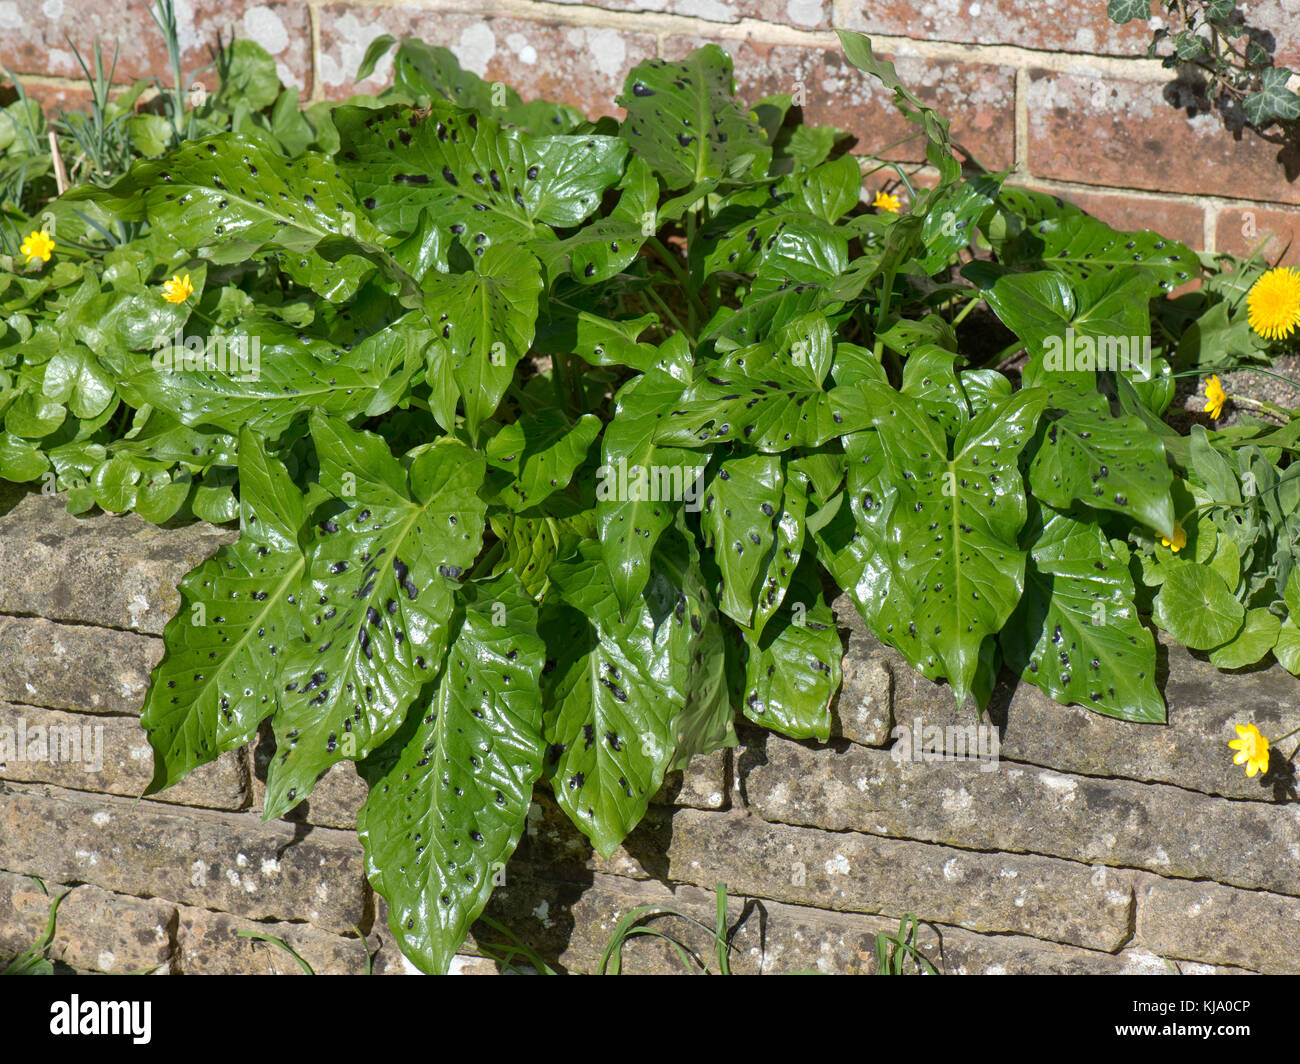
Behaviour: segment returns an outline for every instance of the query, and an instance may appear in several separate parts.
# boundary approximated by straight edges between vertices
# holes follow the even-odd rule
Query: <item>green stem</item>
[[[674,327],[678,331],[686,335],[692,352],[696,345],[694,329],[688,329],[660,296],[651,286],[645,290],[658,308]]]
[[[1252,398],[1234,395],[1229,395],[1228,399],[1234,404],[1264,411],[1284,420],[1288,421],[1293,420],[1300,415],[1300,411],[1292,411],[1266,400],[1256,400]]]
[[[698,301],[691,281],[685,270],[675,256],[655,237],[651,237],[646,242],[646,246],[651,248],[655,253],[668,268],[678,283],[685,298],[694,306]],[[704,308],[698,307],[702,315]]]
[[[951,323],[954,328],[963,321],[968,314],[982,301],[982,297],[976,295],[970,299],[966,305],[954,318]]]

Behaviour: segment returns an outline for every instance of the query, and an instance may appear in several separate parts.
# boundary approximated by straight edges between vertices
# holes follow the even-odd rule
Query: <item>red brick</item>
[[[1145,55],[1152,33],[1146,22],[1135,20],[1121,27],[1108,18],[1104,1],[1081,3],[1071,0],[1036,0],[1032,4],[1017,0],[900,0],[884,4],[870,0],[849,0],[846,12],[837,19],[837,26],[871,34],[886,34],[928,40],[985,44],[1010,44],[1038,50],[1126,56]]]
[[[321,8],[320,76],[326,95],[338,99],[356,91],[375,91],[391,82],[391,55],[383,59],[373,76],[356,87],[353,77],[368,44],[380,34],[415,38],[449,47],[464,67],[489,80],[501,80],[517,90],[525,99],[546,98],[574,105],[591,117],[622,112],[612,103],[631,67],[657,53],[654,35],[597,27],[582,27],[501,17],[426,11],[415,8],[356,8],[332,6]]]
[[[1036,176],[1088,184],[1300,204],[1300,184],[1279,159],[1279,147],[1246,130],[1238,138],[1225,129],[1218,114],[1203,114],[1190,119],[1165,100],[1165,84],[1102,79],[1085,73],[1061,74],[1038,70],[1030,71],[1028,168]]]
[[[1288,265],[1300,265],[1300,210],[1270,209],[1246,206],[1223,208],[1218,213],[1215,229],[1215,249],[1245,256],[1253,251],[1272,233],[1272,238],[1264,245],[1263,254],[1268,261]]]
[[[150,17],[146,5],[138,0],[118,0],[102,4],[88,4],[71,0],[8,0],[0,5],[0,64],[21,73],[82,78],[82,74],[65,33],[89,63],[95,40],[101,42],[106,66],[112,63],[115,42],[118,47],[116,81],[157,76],[170,83],[171,72],[164,39]],[[255,40],[272,54],[283,82],[307,89],[310,79],[311,34],[307,5],[300,2],[237,0],[216,4],[197,1],[177,6],[179,38],[183,49],[183,72],[189,74],[211,62],[219,34],[226,42],[234,36]],[[207,71],[199,77],[210,89],[216,87],[215,71]]]
[[[1203,247],[1204,227],[1204,210],[1196,204],[1170,197],[1141,197],[1120,192],[1089,192],[1080,190],[1062,191],[1040,189],[1067,201],[1116,229],[1125,230],[1148,229],[1198,250]]]
[[[804,29],[829,29],[831,24],[831,0],[556,0],[560,3],[631,12],[651,12],[693,17],[712,22],[735,23],[743,19],[752,19]]]
[[[739,95],[749,102],[774,93],[804,93],[804,120],[811,124],[833,124],[858,137],[854,152],[873,153],[919,129],[905,120],[892,103],[892,94],[876,81],[847,62],[838,48],[824,49],[772,44],[752,40],[711,42],[695,37],[670,37],[664,43],[665,57],[676,60],[704,43],[718,43],[733,56]],[[921,99],[951,120],[953,136],[968,147],[984,165],[992,169],[1010,167],[1014,160],[1014,72],[1011,67],[904,56],[885,56],[895,61],[900,77]],[[922,161],[925,141],[920,136],[886,155],[898,161]]]
[[[91,104],[91,94],[87,87],[56,85],[33,82],[20,76],[19,80],[24,93],[39,104],[48,118],[54,118],[65,112],[76,111],[89,111]],[[11,81],[6,81],[0,92],[0,106],[8,105],[18,98],[17,93]]]

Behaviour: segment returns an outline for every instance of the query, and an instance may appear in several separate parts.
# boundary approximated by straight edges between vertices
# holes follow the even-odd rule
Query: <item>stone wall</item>
[[[869,636],[844,602],[838,611],[847,653],[832,742],[818,746],[746,729],[736,750],[700,759],[667,783],[643,824],[609,860],[600,860],[549,799],[540,797],[488,913],[556,968],[591,972],[620,916],[641,905],[668,905],[713,925],[715,883],[727,884],[737,972],[872,971],[874,936],[913,912],[924,922],[921,947],[945,973],[1300,972],[1300,810],[1285,772],[1251,781],[1229,762],[1233,722],[1251,718],[1270,736],[1300,724],[1300,682],[1276,667],[1226,676],[1175,646],[1166,651],[1169,727],[1134,726],[1052,704],[1028,686],[999,688],[989,714],[999,737],[998,761],[897,761],[890,748],[894,726],[970,724],[946,691],[923,680]],[[204,525],[162,531],[133,516],[70,517],[61,499],[9,488],[0,501],[0,733],[69,724],[102,739],[102,766],[12,758],[0,766],[0,959],[28,946],[44,924],[50,900],[30,877],[40,877],[52,896],[71,888],[60,912],[53,956],[78,971],[298,972],[291,955],[237,934],[253,930],[285,939],[319,972],[363,972],[370,952],[377,972],[407,971],[386,930],[383,906],[365,884],[354,822],[364,791],[348,762],[335,767],[290,817],[264,825],[260,816],[269,739],[226,755],[160,796],[137,800],[153,769],[137,716],[182,573],[234,533]],[[626,952],[632,970],[673,971],[678,962],[644,937]],[[472,938],[456,971],[495,972]],[[671,919],[675,929],[707,955],[705,935]],[[487,944],[503,937],[480,924]]]
[[[607,113],[630,67],[649,57],[675,58],[704,43],[717,42],[734,55],[740,91],[749,100],[781,91],[800,95],[808,121],[837,125],[859,136],[857,152],[877,151],[906,133],[887,92],[844,62],[833,29],[868,32],[919,94],[952,118],[954,134],[990,169],[1013,168],[1014,180],[1060,194],[1118,228],[1151,228],[1202,249],[1247,252],[1272,232],[1271,258],[1290,248],[1288,261],[1300,263],[1300,156],[1248,130],[1233,134],[1215,114],[1199,113],[1189,94],[1171,88],[1171,73],[1145,56],[1152,31],[1141,21],[1118,27],[1107,18],[1105,0],[706,0],[368,0],[176,0],[187,71],[206,64],[218,33],[255,39],[275,56],[282,80],[315,101],[381,88],[390,77],[391,59],[358,86],[352,80],[368,43],[379,35],[414,36],[451,47],[464,66],[485,77],[510,82],[525,94],[563,99],[593,114]],[[121,43],[118,77],[170,76],[167,59],[144,4],[123,0],[91,8],[65,0],[5,0],[0,5],[0,64],[19,74],[30,93],[53,109],[85,105],[86,93],[65,34],[86,55],[95,39]],[[1277,64],[1300,69],[1300,9],[1295,0],[1259,0],[1248,5],[1248,24],[1274,35]],[[890,155],[911,162],[924,158],[919,139]]]

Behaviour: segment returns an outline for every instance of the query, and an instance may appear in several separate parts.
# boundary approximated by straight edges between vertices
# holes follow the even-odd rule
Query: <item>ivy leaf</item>
[[[321,521],[309,546],[306,577],[294,600],[304,609],[304,639],[296,640],[278,655],[281,708],[275,718],[277,752],[268,774],[264,819],[274,819],[307,796],[317,777],[338,760],[364,758],[394,733],[421,685],[435,676],[447,644],[453,604],[452,583],[471,566],[481,547],[485,507],[477,493],[486,470],[482,456],[451,440],[427,447],[412,461],[408,476],[381,438],[350,429],[334,418],[316,414],[310,425],[321,466],[321,485],[338,511]]]
[[[1108,15],[1112,21],[1122,25],[1135,19],[1146,21],[1151,17],[1151,11],[1150,0],[1108,0],[1107,9]]]
[[[1290,121],[1300,117],[1300,96],[1286,87],[1293,73],[1289,69],[1272,67],[1260,71],[1261,89],[1246,96],[1243,103],[1247,119],[1255,127],[1263,127],[1274,121]]]
[[[772,154],[762,129],[735,98],[732,58],[717,45],[706,45],[679,62],[654,59],[639,64],[628,74],[622,94],[614,101],[628,113],[619,131],[638,156],[646,160],[671,192],[710,179],[741,181],[763,175]]]
[[[1206,650],[1226,644],[1241,631],[1245,617],[1245,610],[1219,574],[1209,567],[1193,563],[1182,563],[1174,566],[1167,574],[1154,601],[1153,618],[1158,625],[1190,649]]]
[[[1165,722],[1165,704],[1155,683],[1156,657],[1154,639],[1138,618],[1133,581],[1125,557],[1118,556],[1098,524],[1044,508],[1031,519],[1024,538],[1030,544],[1025,593],[1016,612],[1001,633],[1001,643],[1008,666],[1061,704],[1076,703],[1108,716],[1136,722]]]
[[[276,709],[275,690],[268,690],[268,678],[276,673],[276,659],[302,636],[296,595],[306,564],[299,538],[306,516],[303,498],[284,467],[267,453],[263,441],[247,427],[240,433],[239,456],[241,537],[185,576],[180,583],[182,606],[164,629],[165,657],[154,670],[140,720],[154,751],[154,776],[145,793],[155,793],[179,781],[194,768],[250,741],[260,721]]]
[[[427,973],[444,974],[517,845],[543,761],[541,683],[546,648],[536,633],[537,608],[512,573],[491,580],[466,584],[460,592],[447,659],[429,700],[413,707],[420,720],[393,767],[370,783],[369,795],[358,816],[358,832],[365,850],[368,878],[389,904],[389,925],[404,955]]]

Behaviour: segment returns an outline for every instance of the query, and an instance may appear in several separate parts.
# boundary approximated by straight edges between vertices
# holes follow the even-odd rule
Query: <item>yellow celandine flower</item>
[[[1239,738],[1228,742],[1229,747],[1238,751],[1234,758],[1234,764],[1239,765],[1245,764],[1247,777],[1253,778],[1257,773],[1267,773],[1269,762],[1269,740],[1261,735],[1256,726],[1252,723],[1244,725],[1236,725],[1235,729]]]
[[[1247,297],[1248,323],[1257,334],[1266,339],[1277,340],[1287,338],[1300,324],[1300,272],[1288,266],[1268,270],[1254,282]]]
[[[46,263],[50,260],[55,244],[46,231],[42,230],[33,230],[20,246],[20,252],[26,256],[29,264],[37,258]]]
[[[184,303],[194,292],[189,273],[182,275],[175,275],[162,285],[162,293],[164,300],[176,304]]]
[[[1213,419],[1217,420],[1221,418],[1224,404],[1228,401],[1228,397],[1217,376],[1213,374],[1206,383],[1206,401],[1204,411],[1210,413]]]
[[[882,191],[877,191],[873,203],[873,207],[896,214],[900,212],[901,205],[899,197]]]
[[[1162,536],[1161,541],[1161,545],[1176,553],[1185,547],[1187,542],[1187,536],[1182,526],[1176,523],[1174,527],[1172,538]]]

